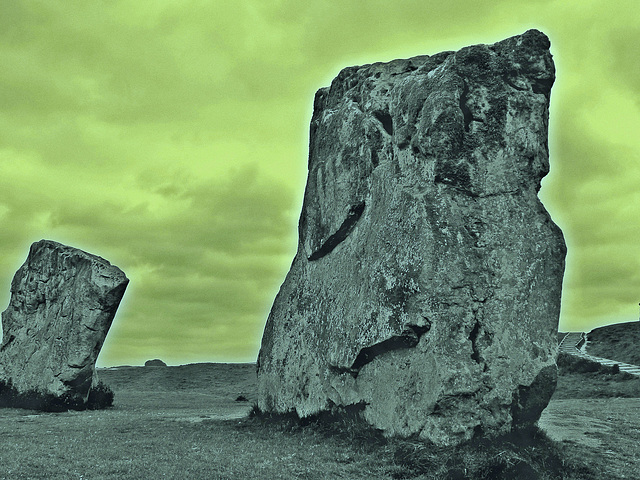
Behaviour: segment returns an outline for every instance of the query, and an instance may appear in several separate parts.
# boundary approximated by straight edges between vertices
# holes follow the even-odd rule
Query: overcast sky
[[[12,0],[0,2],[0,310],[8,304],[10,279],[26,257],[30,243],[46,237],[104,257],[124,270],[131,282],[100,357],[99,366],[138,364],[155,357],[172,364],[206,361],[255,361],[267,313],[295,253],[298,218],[305,181],[309,123],[314,92],[330,82],[342,67],[461,48],[473,43],[492,43],[535,27],[550,36],[558,77],[552,92],[551,133],[551,173],[543,183],[541,198],[565,234],[569,248],[560,329],[588,330],[598,325],[637,319],[640,296],[640,26],[640,3],[636,0],[466,1],[353,0],[133,1]]]

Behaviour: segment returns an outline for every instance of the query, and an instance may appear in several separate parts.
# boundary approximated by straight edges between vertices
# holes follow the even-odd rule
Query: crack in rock
[[[481,118],[474,117],[472,112],[467,105],[468,101],[469,87],[467,82],[463,78],[462,82],[463,84],[463,88],[459,98],[459,105],[461,110],[463,114],[464,128],[465,132],[470,132],[470,125],[472,121],[484,123],[484,120]]]
[[[15,335],[11,335],[8,339],[2,346],[0,349],[0,352],[4,351],[16,338]]]
[[[470,338],[473,354],[472,352],[471,357],[476,363],[481,364],[485,362],[481,355],[477,343],[478,337],[480,329],[480,323],[476,320],[475,324],[469,335],[469,340]]]
[[[553,78],[543,78],[541,79],[535,79],[532,83],[532,91],[537,94],[543,94],[548,98],[550,95],[550,91],[555,79]]]
[[[459,100],[460,108],[463,114],[464,128],[465,132],[469,132],[470,124],[473,119],[472,114],[470,110],[467,105],[467,98],[469,90],[467,82],[463,80],[463,89],[460,95]]]
[[[349,373],[356,379],[362,367],[367,364],[372,362],[375,358],[394,350],[413,348],[417,346],[422,336],[430,330],[431,323],[422,326],[416,325],[407,325],[407,327],[401,334],[393,336],[383,341],[362,349],[360,351],[350,368],[332,366],[331,370],[337,373]]]
[[[384,129],[389,135],[393,135],[393,123],[392,118],[387,111],[376,111],[372,113],[376,119],[381,123]]]
[[[351,207],[345,219],[337,231],[333,234],[314,252],[308,257],[308,261],[315,261],[329,254],[341,243],[345,240],[355,227],[355,226],[365,209],[365,202],[361,202]]]

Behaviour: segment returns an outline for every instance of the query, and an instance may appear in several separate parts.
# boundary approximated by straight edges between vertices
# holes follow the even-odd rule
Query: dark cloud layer
[[[566,235],[569,246],[561,322],[562,329],[587,329],[603,323],[635,319],[640,285],[640,219],[639,96],[637,1],[621,0],[614,9],[607,1],[582,2],[557,0],[480,2],[368,1],[335,0],[304,3],[296,0],[221,2],[19,0],[0,3],[0,281],[0,302],[7,304],[9,281],[34,241],[47,237],[102,255],[125,270],[132,281],[100,359],[102,365],[142,362],[156,356],[170,362],[255,360],[267,311],[295,253],[297,219],[304,185],[308,126],[314,90],[325,85],[345,66],[454,49],[473,43],[490,43],[535,27],[549,34],[559,76],[552,94],[551,133],[551,170],[540,196]]]

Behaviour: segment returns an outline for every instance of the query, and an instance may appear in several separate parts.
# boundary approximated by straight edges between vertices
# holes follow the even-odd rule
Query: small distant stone
[[[245,397],[246,396],[241,395],[234,400],[237,402],[245,402],[249,400]]]
[[[159,359],[152,359],[154,360],[149,360],[145,362],[144,366],[147,367],[166,367],[167,365],[166,363]]]

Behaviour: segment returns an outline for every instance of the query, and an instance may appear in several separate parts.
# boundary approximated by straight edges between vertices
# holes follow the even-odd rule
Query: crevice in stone
[[[379,158],[376,150],[375,149],[371,149],[371,161],[373,168],[376,168],[378,166],[379,162]]]
[[[403,150],[409,147],[410,143],[408,138],[404,138],[397,141],[397,146],[398,150]]]
[[[468,100],[469,88],[467,83],[463,78],[463,88],[459,98],[459,105],[461,110],[463,114],[464,128],[465,132],[470,132],[470,125],[472,121],[475,121],[484,123],[484,119],[474,117],[471,111],[467,105]]]
[[[460,108],[463,114],[464,126],[465,131],[468,132],[470,128],[470,124],[473,119],[471,112],[467,105],[466,106],[467,101],[467,97],[469,90],[467,82],[463,80],[463,89],[461,95],[460,93],[459,102]]]
[[[476,197],[479,195],[473,191],[471,176],[469,171],[470,167],[462,161],[460,163],[446,162],[437,162],[434,171],[434,182],[448,185],[454,188],[461,193],[472,197]]]
[[[503,75],[503,78],[505,82],[506,83],[513,88],[519,91],[527,91],[527,88],[518,86],[506,75]]]
[[[328,368],[330,372],[338,376],[342,375],[343,374],[349,374],[356,378],[359,372],[350,367],[345,367],[333,365],[328,365]]]
[[[534,93],[539,94],[543,94],[548,97],[549,97],[552,86],[554,82],[554,78],[548,78],[544,79],[534,79],[532,83],[532,89]]]
[[[365,202],[361,202],[351,207],[347,215],[347,217],[336,232],[329,237],[321,246],[308,257],[308,261],[315,261],[327,255],[336,248],[335,247],[345,240],[354,228],[365,209]]]
[[[471,358],[478,364],[484,363],[481,355],[479,351],[477,343],[478,337],[480,330],[480,324],[477,320],[469,336],[471,343],[473,353],[471,354]]]
[[[471,195],[480,198],[484,198],[495,197],[505,195],[516,195],[521,193],[520,189],[515,188],[517,189],[486,193]]]
[[[393,336],[383,341],[362,349],[357,356],[350,368],[332,366],[331,370],[337,373],[349,373],[356,379],[362,367],[371,362],[377,357],[394,350],[413,348],[417,346],[422,336],[429,331],[431,327],[430,322],[426,325],[407,325],[407,327],[401,334]]]
[[[387,111],[378,110],[373,112],[374,117],[381,123],[384,129],[389,135],[393,135],[393,123],[392,119],[390,115]]]
[[[15,335],[11,335],[8,339],[6,343],[4,343],[0,349],[0,352],[4,351],[15,339],[16,338]]]

